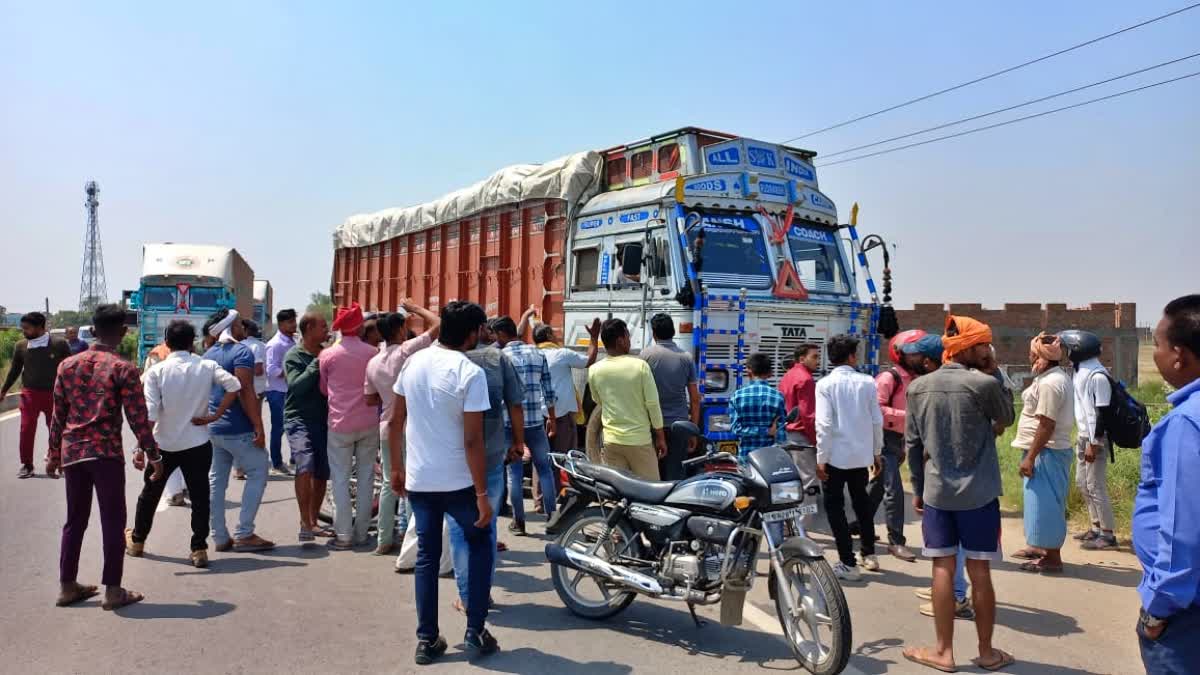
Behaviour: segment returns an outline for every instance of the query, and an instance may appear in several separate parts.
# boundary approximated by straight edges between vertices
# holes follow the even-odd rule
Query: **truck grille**
[[[799,338],[775,336],[761,336],[757,351],[764,353],[772,358],[773,368],[771,383],[776,386],[779,380],[791,365],[795,349],[801,344],[808,342],[814,342],[822,346],[822,352],[824,348],[823,340],[808,338]]]

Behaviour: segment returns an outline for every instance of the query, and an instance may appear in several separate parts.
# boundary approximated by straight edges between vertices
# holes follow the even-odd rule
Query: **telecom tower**
[[[98,199],[99,187],[95,181],[89,181],[85,186],[87,217],[87,228],[85,236],[79,302],[79,311],[86,314],[92,313],[98,305],[107,302],[106,282],[102,250],[98,229]]]

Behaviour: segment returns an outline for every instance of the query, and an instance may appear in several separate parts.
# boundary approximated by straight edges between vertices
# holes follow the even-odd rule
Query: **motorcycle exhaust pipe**
[[[655,578],[620,565],[614,565],[598,557],[548,542],[545,547],[545,555],[551,563],[565,566],[579,571],[597,576],[614,583],[626,586],[638,592],[655,596],[663,594],[663,588]]]

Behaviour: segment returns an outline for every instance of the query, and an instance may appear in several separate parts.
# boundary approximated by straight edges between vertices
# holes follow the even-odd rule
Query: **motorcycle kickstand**
[[[707,623],[706,621],[701,619],[697,616],[694,603],[688,602],[687,605],[691,616],[697,628],[703,628]]]

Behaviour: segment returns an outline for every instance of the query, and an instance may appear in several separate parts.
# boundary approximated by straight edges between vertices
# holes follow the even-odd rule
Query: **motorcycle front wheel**
[[[829,564],[822,559],[809,559],[796,556],[788,559],[782,564],[784,575],[774,574],[776,612],[786,638],[800,664],[815,675],[836,675],[844,670],[849,661],[852,639],[850,613],[843,591]]]
[[[631,604],[636,596],[636,592],[621,590],[612,584],[585,573],[564,565],[551,564],[551,578],[557,594],[570,611],[580,617],[595,620],[607,619],[621,612]],[[620,555],[635,555],[636,535],[625,521],[619,521],[605,540],[606,518],[599,508],[590,508],[578,517],[556,541],[560,546],[599,557],[607,561],[614,561]]]

